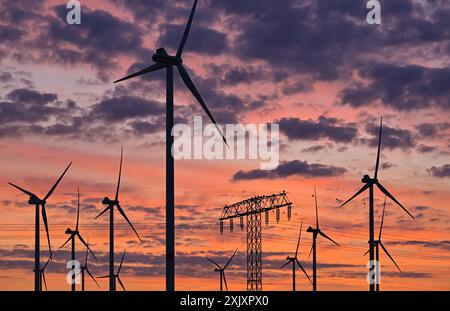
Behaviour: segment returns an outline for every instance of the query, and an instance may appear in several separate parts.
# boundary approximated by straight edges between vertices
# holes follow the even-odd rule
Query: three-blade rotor
[[[390,259],[394,264],[401,274],[402,272],[400,268],[392,256],[383,244],[381,237],[382,237],[382,232],[384,224],[385,213],[386,205],[386,197],[385,196],[383,207],[379,233],[378,240],[374,243],[380,245],[383,250],[385,253]],[[367,252],[363,255],[367,255],[369,253],[370,249],[366,251]]]
[[[41,206],[41,213],[45,228],[46,232],[47,240],[49,248],[50,258],[51,260],[52,256],[52,252],[50,240],[49,229],[46,210],[45,203],[46,205],[46,200],[50,198],[56,188],[70,167],[72,163],[71,161],[69,164],[43,199],[39,199],[39,197],[33,193],[10,182],[9,184],[22,192],[26,194],[30,197],[29,204],[32,205]]]
[[[121,155],[120,162],[118,179],[116,191],[114,201],[109,201],[109,203],[105,209],[98,215],[94,218],[96,219],[103,215],[104,214],[108,211],[111,213],[115,212],[114,211],[114,207],[116,207],[119,212],[122,216],[127,222],[130,226],[140,241],[142,242],[142,240],[139,235],[137,231],[125,213],[125,212],[119,203],[119,196],[121,180],[122,167],[123,159],[123,146],[121,149]]]
[[[369,189],[371,184],[376,185],[381,192],[388,197],[393,201],[408,214],[411,218],[415,219],[413,215],[389,192],[379,181],[378,178],[379,165],[381,152],[381,147],[382,131],[383,121],[381,117],[379,132],[378,143],[377,155],[375,167],[374,178],[372,179],[368,178],[363,179],[364,182],[366,182],[364,186],[350,198],[339,206],[342,207],[351,201],[362,193],[366,190]]]
[[[222,131],[219,127],[213,116],[206,105],[203,99],[183,65],[181,57],[190,32],[198,0],[194,0],[193,6],[190,13],[183,35],[177,50],[176,56],[170,56],[165,53],[163,56],[168,59],[161,63],[157,62],[137,72],[130,74],[126,76],[113,82],[116,83],[139,76],[165,68],[169,66],[175,65],[178,70],[183,82],[201,106],[202,108],[208,116],[210,120],[215,126],[217,130],[220,134],[225,144],[229,147],[225,137]]]
[[[97,260],[96,256],[82,236],[79,231],[79,225],[80,205],[80,192],[78,187],[77,190],[77,214],[75,230],[71,230],[66,232],[67,233],[71,232],[69,237],[66,241],[60,248],[63,248],[69,241],[74,240],[76,236],[77,237],[81,243],[85,245],[87,250],[88,251],[92,254],[95,260]],[[86,259],[87,261],[87,256]]]
[[[228,260],[224,266],[222,267],[216,262],[210,258],[205,258],[218,268],[214,271],[217,271],[222,275],[226,290],[228,291],[228,287],[226,279],[225,270],[229,265],[236,254],[238,250],[239,249],[236,249],[233,254]]]

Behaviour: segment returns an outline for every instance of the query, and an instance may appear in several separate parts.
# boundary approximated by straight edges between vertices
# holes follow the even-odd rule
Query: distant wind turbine
[[[110,200],[107,196],[102,200],[102,204],[107,205],[107,207],[94,219],[98,218],[108,211],[110,216],[110,245],[109,264],[110,276],[109,291],[115,291],[116,287],[114,272],[114,207],[116,207],[119,212],[122,216],[128,223],[140,241],[142,242],[141,238],[132,224],[126,215],[124,211],[119,203],[119,193],[121,177],[122,168],[123,152],[123,146],[121,149],[121,154],[119,171],[117,187],[115,196],[114,200]]]
[[[306,231],[311,233],[313,234],[312,245],[311,250],[308,257],[309,258],[311,254],[312,251],[313,255],[313,291],[317,291],[317,263],[316,240],[318,235],[320,235],[325,238],[327,239],[336,245],[338,246],[340,245],[328,236],[321,230],[319,226],[318,207],[316,189],[314,186],[315,210],[316,208],[316,228],[312,228],[310,225]]]
[[[174,122],[173,81],[173,66],[177,68],[184,83],[199,103],[221,135],[226,145],[226,140],[212,115],[200,94],[183,65],[182,53],[188,38],[198,1],[195,0],[182,38],[175,56],[169,55],[164,48],[158,48],[151,58],[155,63],[137,72],[115,81],[115,83],[139,76],[148,73],[162,69],[166,69],[166,291],[175,291],[175,249],[174,198],[174,159],[171,151],[174,140],[172,134],[172,130]]]
[[[113,273],[113,282],[115,283],[117,279],[124,292],[126,290],[123,283],[122,282],[119,275],[122,268],[123,263],[126,251],[127,250],[124,250],[119,267],[117,273]],[[110,278],[110,275],[100,276],[99,278]]]
[[[50,256],[44,265],[45,266],[41,266],[39,270],[38,269],[40,276],[40,289],[38,290],[42,291],[42,284],[44,284],[46,292],[48,290],[45,275],[45,270],[47,266],[51,260]]]
[[[71,166],[72,162],[71,162],[43,199],[38,198],[35,194],[20,187],[12,183],[8,183],[12,186],[21,191],[29,196],[28,205],[35,205],[35,263],[34,267],[35,277],[35,291],[40,291],[42,287],[40,279],[40,246],[40,211],[41,211],[44,224],[46,232],[49,249],[50,257],[50,261],[52,257],[52,253],[46,212],[45,205],[50,197],[69,168]]]
[[[89,275],[99,288],[101,288],[100,287],[97,281],[93,275],[88,268],[88,263],[89,249],[88,244],[89,246],[89,239],[86,245],[85,258],[84,264],[81,265],[81,275],[82,291],[85,291],[85,272]]]
[[[228,292],[228,287],[225,274],[225,270],[228,266],[237,252],[238,249],[236,249],[232,256],[229,259],[226,264],[222,267],[213,260],[209,258],[206,259],[216,266],[216,269],[213,271],[219,272],[220,287],[220,291],[223,291],[223,282],[225,285],[225,287]]]
[[[400,268],[381,241],[382,231],[384,223],[385,212],[386,204],[386,197],[385,197],[382,214],[382,216],[379,233],[378,240],[374,240],[375,248],[375,256],[377,264],[375,268],[376,268],[376,291],[380,291],[380,277],[381,271],[380,273],[379,248],[380,246],[386,254],[391,260],[397,268],[401,274],[402,272]],[[370,248],[369,250],[363,255],[367,255],[368,252],[369,254]]]
[[[380,157],[381,148],[382,128],[382,119],[381,117],[379,133],[378,148],[375,168],[374,177],[371,179],[369,175],[364,175],[362,182],[364,185],[360,190],[349,199],[339,206],[342,207],[369,188],[369,252],[370,262],[369,273],[375,269],[375,262],[374,264],[375,257],[374,224],[374,184],[378,187],[380,191],[388,197],[404,210],[410,217],[414,219],[414,217],[393,195],[379,182],[378,177],[378,173]],[[369,287],[370,291],[375,291],[375,282],[370,282]]]
[[[60,248],[63,248],[70,240],[71,242],[71,259],[74,264],[76,254],[75,239],[76,237],[84,244],[94,257],[96,261],[97,260],[94,254],[85,241],[79,231],[79,224],[80,202],[80,196],[79,187],[77,190],[77,216],[75,230],[70,229],[72,228],[67,228],[65,232],[65,234],[69,235],[69,237],[66,241]],[[71,290],[74,291],[76,290],[76,286],[75,279],[76,275],[72,273],[72,279]],[[75,269],[75,266],[73,264],[72,269]]]
[[[301,237],[303,220],[302,218],[300,229],[295,255],[292,257],[287,256],[286,260],[287,262],[279,268],[281,269],[291,263],[292,265],[292,281],[293,291],[296,291],[296,279],[295,275],[296,271],[296,264],[301,269],[311,283],[313,283],[312,282],[309,276],[303,267],[298,259],[298,255]]]

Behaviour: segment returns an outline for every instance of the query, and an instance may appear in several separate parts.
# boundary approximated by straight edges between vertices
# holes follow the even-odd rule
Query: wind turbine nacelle
[[[44,204],[47,202],[43,201],[42,201],[35,197],[30,197],[29,202],[28,200],[28,204],[33,205]]]
[[[165,49],[161,48],[159,49],[157,49],[156,53],[152,55],[152,60],[157,63],[169,65],[175,65],[180,64],[183,62],[181,58],[182,57],[179,57],[168,55]]]
[[[156,50],[156,54],[168,56],[168,54],[164,48],[159,48]]]
[[[309,226],[306,231],[309,232],[314,232],[314,229],[310,226]]]
[[[102,204],[107,205],[108,205],[112,202],[111,201],[108,197],[104,197],[103,201],[102,199]]]
[[[371,177],[370,179],[369,175],[364,175],[361,181],[363,182],[361,183],[366,183],[366,184],[371,182]]]
[[[72,234],[72,230],[69,228],[67,228],[65,232],[65,234]]]

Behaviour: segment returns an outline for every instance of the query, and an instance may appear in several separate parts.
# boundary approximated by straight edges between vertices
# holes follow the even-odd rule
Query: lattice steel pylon
[[[265,212],[265,221],[267,226],[269,219],[269,211],[276,210],[276,221],[279,222],[280,218],[280,208],[287,207],[287,216],[290,221],[292,204],[287,197],[286,191],[281,193],[264,196],[258,196],[230,205],[225,206],[219,219],[220,225],[220,232],[223,233],[223,220],[230,220],[230,231],[233,232],[233,219],[239,217],[241,230],[244,230],[244,216],[248,225],[246,227],[247,239],[247,291],[262,291],[262,213]]]

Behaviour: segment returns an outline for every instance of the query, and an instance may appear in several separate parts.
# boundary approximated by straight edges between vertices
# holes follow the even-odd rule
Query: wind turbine
[[[402,273],[401,269],[387,250],[383,244],[381,240],[382,232],[384,221],[385,212],[386,204],[386,197],[385,197],[382,214],[382,216],[379,233],[378,240],[374,240],[375,248],[375,256],[377,264],[376,267],[376,291],[380,290],[380,274],[379,247],[381,247],[386,254],[391,260],[397,268],[398,269],[400,273]],[[370,248],[369,250],[363,255],[367,255],[367,253],[369,253]]]
[[[293,291],[296,291],[296,278],[295,280],[296,265],[300,266],[299,267],[303,272],[309,280],[312,284],[312,282],[309,276],[301,264],[297,257],[298,255],[299,248],[301,237],[303,220],[302,218],[300,229],[297,245],[296,251],[294,257],[289,257],[289,255],[286,259],[287,262],[279,268],[281,269],[288,265],[288,264],[292,263],[292,273],[293,273],[292,277]]]
[[[102,204],[107,205],[107,207],[94,219],[98,218],[108,211],[110,216],[110,250],[109,259],[110,281],[109,290],[114,292],[116,288],[115,284],[114,269],[114,207],[116,207],[119,212],[128,223],[131,227],[140,241],[142,242],[141,238],[128,218],[119,203],[119,193],[121,176],[123,155],[123,146],[121,149],[121,154],[119,171],[117,187],[115,196],[114,201],[106,197],[102,200]]]
[[[176,66],[184,83],[199,103],[221,135],[224,142],[228,145],[225,138],[197,89],[183,65],[182,53],[190,31],[195,11],[197,4],[197,0],[194,0],[192,9],[180,43],[175,56],[168,54],[164,48],[158,48],[152,58],[153,64],[137,72],[115,81],[114,83],[122,81],[148,73],[162,69],[166,69],[166,291],[175,291],[175,245],[174,202],[174,159],[171,150],[173,143],[172,131],[174,120],[173,81],[173,67]]]
[[[369,252],[370,262],[369,273],[375,269],[374,259],[375,255],[374,226],[374,184],[378,187],[380,191],[388,197],[404,210],[411,218],[415,219],[413,215],[380,183],[378,179],[378,173],[380,157],[381,148],[382,128],[382,117],[380,123],[378,146],[374,177],[372,178],[368,175],[364,175],[361,182],[365,185],[349,199],[339,206],[342,207],[359,195],[368,189],[369,189]],[[372,280],[369,285],[370,291],[375,291],[375,285]]]
[[[115,283],[117,279],[124,292],[126,290],[121,280],[119,275],[121,270],[125,255],[126,251],[125,249],[122,256],[122,257],[117,273],[113,273],[113,282]],[[99,278],[110,278],[110,275],[100,276]]]
[[[88,268],[88,261],[89,251],[88,244],[89,246],[89,241],[88,239],[85,255],[85,259],[84,264],[81,265],[81,273],[82,281],[81,279],[82,287],[82,291],[85,291],[85,272],[89,273],[88,274],[97,285],[100,289],[100,287],[97,281]]]
[[[215,272],[219,272],[220,287],[220,291],[223,291],[223,282],[225,285],[225,287],[228,292],[228,287],[225,274],[225,270],[228,266],[232,260],[236,253],[238,249],[236,249],[232,256],[229,259],[226,264],[222,267],[213,260],[209,258],[206,259],[216,266]]]
[[[35,279],[35,291],[40,291],[42,287],[40,283],[40,273],[39,271],[41,266],[40,263],[40,219],[39,215],[41,211],[46,232],[49,249],[50,257],[50,261],[52,257],[52,253],[46,212],[45,205],[50,197],[65,174],[73,162],[71,162],[43,199],[38,198],[35,194],[20,187],[14,184],[9,182],[10,185],[16,188],[29,196],[28,205],[35,205],[35,263],[34,267]]]
[[[311,233],[313,234],[313,238],[312,247],[308,257],[309,258],[311,254],[312,251],[313,255],[313,291],[317,291],[317,275],[316,271],[317,265],[316,238],[320,235],[333,243],[338,246],[340,246],[340,245],[328,236],[320,229],[319,225],[318,208],[317,199],[316,188],[314,187],[315,208],[316,210],[316,228],[312,228],[310,225],[306,231]]]
[[[60,248],[63,248],[70,240],[71,242],[71,260],[73,264],[75,261],[76,250],[75,249],[75,239],[76,237],[84,244],[94,257],[97,260],[94,254],[85,241],[79,231],[79,223],[80,201],[80,194],[79,189],[78,187],[77,198],[77,216],[75,230],[70,229],[72,228],[67,228],[65,232],[65,234],[69,235],[69,237],[66,241]],[[71,290],[74,291],[76,290],[75,274],[72,274],[72,279]],[[74,265],[72,265],[72,269],[76,269]]]
[[[47,266],[51,260],[51,258],[50,256],[44,265],[45,266],[40,266],[39,270],[40,280],[40,289],[38,290],[42,291],[42,284],[44,284],[46,292],[48,290],[45,276],[45,270]]]

